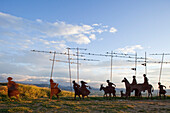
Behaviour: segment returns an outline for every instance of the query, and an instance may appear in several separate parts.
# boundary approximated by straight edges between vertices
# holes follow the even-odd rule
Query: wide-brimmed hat
[[[80,82],[83,84],[88,84],[86,82],[82,81]]]
[[[50,78],[50,82],[53,82],[52,78],[51,80]]]
[[[12,77],[8,77],[7,80],[12,80],[13,78]]]

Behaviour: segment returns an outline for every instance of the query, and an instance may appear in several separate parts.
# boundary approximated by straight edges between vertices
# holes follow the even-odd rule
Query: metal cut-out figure
[[[13,78],[12,77],[8,77],[7,79],[8,81],[7,85],[8,89],[8,97],[11,99],[12,96],[15,96],[17,99],[18,100],[19,91],[18,90],[18,84],[17,84],[13,81],[12,80]]]
[[[143,74],[144,80],[144,84],[146,85],[150,84],[148,82],[149,80],[146,76],[146,74]]]
[[[58,94],[62,91],[58,88],[58,84],[54,83],[54,82],[51,78],[50,80],[51,91],[50,94],[50,100],[52,100],[52,96],[54,95],[58,96],[57,97],[59,101],[59,95]]]
[[[78,84],[74,81],[72,82],[73,84],[73,88],[75,92],[74,100],[75,98],[76,100],[76,95],[80,96],[79,97],[79,99],[81,99],[80,95],[82,95],[80,89],[80,85]]]
[[[148,92],[148,98],[149,98],[150,94],[152,99],[152,94],[153,90],[154,90],[152,85],[150,84],[146,85],[148,84],[141,84],[131,85],[127,79],[125,78],[121,81],[124,82],[125,82],[126,90],[126,99],[129,95],[130,98],[130,94],[133,90],[137,89],[138,91],[138,95],[140,96],[141,91],[143,91],[147,90]]]
[[[111,98],[111,94],[114,96],[112,97],[116,97],[116,92],[115,88],[109,87],[108,86],[106,87],[103,86],[103,84],[102,83],[100,87],[100,91],[103,90],[104,92],[103,98],[104,97],[106,96],[107,99],[107,94],[109,94],[109,98]]]
[[[162,93],[165,99],[166,95],[165,96],[166,92],[167,91],[163,89],[165,87],[166,90],[166,87],[166,86],[160,84],[162,83],[158,82],[159,88],[158,86],[159,90],[159,96],[161,100],[161,95]]]
[[[133,79],[131,85],[136,85],[137,83],[136,76],[133,76]],[[137,89],[133,89],[135,90],[135,95],[136,97],[139,96],[141,96],[141,92],[140,91],[139,95],[138,94],[138,90]],[[133,91],[132,90],[132,92],[133,92]]]
[[[126,93],[125,95],[121,89],[120,94],[121,92],[121,98],[126,97]]]
[[[80,91],[82,95],[83,100],[85,95],[86,96],[89,97],[87,96],[91,93],[90,92],[87,88],[88,86],[90,90],[91,89],[90,86],[85,85],[87,84],[87,83],[83,81],[81,81],[81,84]]]

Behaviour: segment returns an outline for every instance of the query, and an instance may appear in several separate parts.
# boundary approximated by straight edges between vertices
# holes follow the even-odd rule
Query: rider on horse
[[[136,78],[136,76],[133,76],[133,80],[131,84],[134,85],[138,84],[137,83]]]
[[[116,86],[116,85],[108,80],[106,81],[108,84],[107,88],[108,87],[112,87],[115,88]],[[114,85],[114,86],[113,87],[113,85]]]

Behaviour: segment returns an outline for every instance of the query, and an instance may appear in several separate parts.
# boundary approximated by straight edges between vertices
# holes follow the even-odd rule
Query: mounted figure
[[[112,97],[116,97],[116,93],[115,95],[116,92],[115,89],[108,87],[104,87],[103,84],[101,84],[100,91],[103,90],[104,92],[103,98],[104,97],[106,96],[107,99],[107,95],[108,93],[110,98],[111,98],[111,94],[114,96]]]
[[[164,96],[164,100],[166,96],[165,93],[166,95],[166,90],[165,90],[163,89],[165,86],[165,89],[167,88],[166,87],[166,86],[160,84],[162,83],[158,82],[159,88],[158,86],[159,90],[159,96],[161,100],[161,94],[165,95]]]
[[[133,79],[131,85],[136,85],[137,83],[136,76],[133,76]],[[142,96],[141,95],[141,91],[139,95],[138,95],[138,91],[139,93],[138,89],[134,89],[135,91],[135,96]],[[133,91],[132,90],[132,92],[133,92]]]
[[[18,84],[17,84],[13,81],[12,80],[13,78],[12,77],[8,77],[7,79],[8,81],[7,85],[8,89],[8,97],[11,99],[12,96],[15,96],[17,99],[18,100],[19,91],[18,90]]]
[[[75,98],[76,100],[76,95],[80,96],[79,97],[79,99],[81,99],[80,95],[82,95],[80,89],[80,85],[78,84],[74,81],[72,82],[73,84],[73,88],[75,92],[74,100]]]
[[[57,97],[59,101],[59,95],[58,95],[61,91],[58,87],[58,82],[57,84],[55,83],[54,82],[51,78],[50,80],[50,85],[51,89],[50,96],[50,100],[52,100],[52,96],[54,95],[58,96]]]
[[[153,86],[149,84],[148,85],[144,84],[141,84],[131,85],[127,79],[125,78],[121,81],[124,82],[125,82],[126,90],[126,98],[131,95],[130,94],[133,90],[137,89],[138,91],[138,95],[140,95],[140,92],[143,91],[147,90],[148,92],[148,98],[149,98],[150,94],[152,99]]]

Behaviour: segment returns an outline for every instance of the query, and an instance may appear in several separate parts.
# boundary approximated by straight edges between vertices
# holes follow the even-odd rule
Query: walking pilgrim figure
[[[7,79],[8,81],[7,85],[8,91],[8,97],[11,99],[12,96],[15,96],[17,99],[18,100],[19,91],[18,90],[18,84],[17,84],[13,81],[12,80],[13,78],[12,77],[8,77]]]
[[[80,89],[80,85],[75,82],[75,80],[73,80],[72,84],[73,82],[73,88],[75,92],[74,100],[75,98],[76,100],[76,95],[80,96],[79,97],[79,99],[81,99],[80,95],[81,95]]]
[[[50,96],[50,100],[52,100],[52,96],[54,95],[58,96],[57,97],[59,101],[59,95],[58,95],[61,91],[58,87],[58,82],[57,84],[55,83],[54,82],[51,78],[50,80],[50,85],[51,89]]]
[[[159,90],[159,96],[161,100],[161,94],[163,94],[165,100],[166,95],[164,94],[166,94],[166,90],[165,90],[163,89],[165,86],[165,89],[167,88],[166,87],[166,86],[160,84],[162,83],[158,82],[159,88],[158,86]]]
[[[82,95],[83,100],[85,95],[86,96],[89,97],[87,96],[91,93],[90,92],[87,88],[88,86],[90,90],[91,88],[91,87],[86,85],[87,83],[83,81],[81,81],[81,84],[80,91]]]

